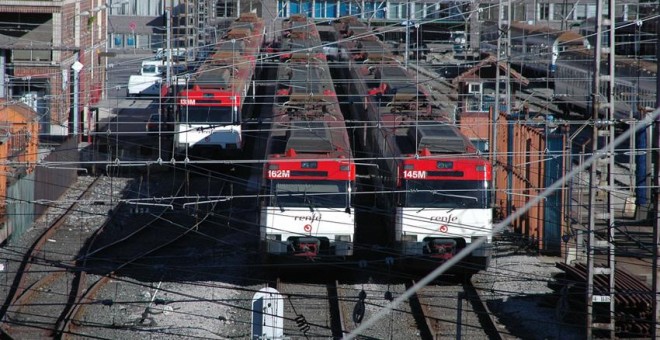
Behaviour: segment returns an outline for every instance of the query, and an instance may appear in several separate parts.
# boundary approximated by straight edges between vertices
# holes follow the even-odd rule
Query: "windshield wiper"
[[[308,198],[306,194],[306,189],[303,195],[303,197],[304,203],[308,204],[309,209],[313,214],[314,210],[314,207],[313,207],[311,199]]]
[[[432,194],[435,195],[450,197],[466,199],[472,200],[476,202],[478,202],[478,200],[477,198],[472,196],[460,195],[452,194],[442,193],[437,190],[432,191]]]
[[[274,192],[274,197],[280,210],[282,213],[286,211],[285,210],[283,207],[281,202],[278,197],[277,191]]]
[[[436,195],[450,197],[464,199],[472,200],[476,202],[478,202],[478,198],[471,196],[461,195],[442,193],[437,190],[431,192],[433,193],[431,194]],[[459,201],[459,203],[460,207],[460,208],[464,208],[468,206],[465,201]],[[447,213],[451,213],[455,209],[459,208],[459,206],[455,206],[448,210]]]

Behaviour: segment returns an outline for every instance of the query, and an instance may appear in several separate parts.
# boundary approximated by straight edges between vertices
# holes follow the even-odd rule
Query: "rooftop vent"
[[[293,149],[299,153],[329,153],[334,151],[330,135],[327,124],[323,122],[294,121],[288,131],[288,136],[286,150]]]
[[[463,153],[468,152],[469,148],[468,142],[455,126],[441,124],[436,125],[413,127],[409,129],[409,137],[414,141],[417,137],[418,146],[418,150],[428,148],[432,153],[450,154]]]

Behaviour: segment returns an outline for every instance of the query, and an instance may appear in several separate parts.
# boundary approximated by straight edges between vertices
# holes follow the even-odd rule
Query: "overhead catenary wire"
[[[373,317],[367,320],[360,325],[347,336],[347,339],[352,339],[356,337],[370,326],[377,320],[385,316],[385,314],[404,300],[408,298],[422,287],[428,284],[438,276],[446,271],[450,267],[458,262],[467,255],[485,242],[485,238],[480,238],[465,248],[454,257],[447,261],[417,283],[402,295],[389,304],[379,312],[375,313]],[[496,224],[493,229],[493,233],[496,233],[528,211],[532,207],[540,202],[543,198],[548,196],[556,190],[562,187],[570,179],[586,169],[594,163],[598,157],[591,156],[582,164],[576,167],[562,177],[552,185],[544,190],[540,195],[531,199],[520,209],[514,212],[502,221]],[[637,130],[630,129],[613,139],[610,143],[615,145],[624,141]],[[660,115],[660,109],[657,109],[642,120],[647,124],[652,124]],[[610,146],[609,144],[600,149],[598,153],[606,153]],[[640,130],[640,127],[635,128]],[[645,126],[645,124],[640,125]]]

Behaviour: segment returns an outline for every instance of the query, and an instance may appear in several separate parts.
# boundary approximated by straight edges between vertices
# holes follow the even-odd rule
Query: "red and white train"
[[[356,174],[349,137],[325,56],[321,53],[310,53],[306,50],[298,51],[283,44],[287,55],[278,66],[276,101],[273,108],[272,119],[266,146],[266,161],[264,165],[262,193],[265,197],[261,205],[261,243],[263,253],[272,258],[276,256],[285,260],[299,259],[318,260],[345,258],[353,255],[353,244],[355,236],[355,215],[351,210]],[[297,16],[283,23],[283,33],[288,40],[291,36],[308,41],[315,46],[320,46],[319,34],[313,22],[303,17]]]
[[[405,69],[365,25],[354,18],[347,18],[334,23],[339,48],[349,54],[344,73],[348,87],[347,92],[352,96],[352,120],[359,122],[356,131],[361,141],[355,144],[363,149],[363,153],[373,156],[372,176],[376,192],[377,205],[384,216],[388,235],[387,245],[396,260],[402,263],[428,264],[432,267],[455,256],[463,249],[478,238],[486,238],[486,242],[451,270],[463,273],[472,273],[487,268],[490,259],[493,223],[493,213],[490,200],[491,189],[491,164],[480,156],[476,148],[451,121],[451,115],[432,105],[430,96],[425,87],[420,85],[414,74]]]
[[[231,24],[226,35],[216,45],[214,53],[186,82],[186,88],[176,95],[176,118],[174,143],[177,154],[186,158],[191,154],[211,158],[218,154],[239,151],[243,146],[244,139],[242,133],[243,117],[252,105],[255,97],[249,93],[254,90],[252,85],[256,71],[256,61],[259,56],[265,33],[263,20],[254,13],[244,13]]]

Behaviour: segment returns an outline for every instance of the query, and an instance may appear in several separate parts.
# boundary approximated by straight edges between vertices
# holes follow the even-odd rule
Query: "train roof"
[[[572,31],[559,30],[543,25],[532,25],[521,22],[513,22],[510,26],[513,37],[518,36],[521,34],[527,36],[537,36],[546,38],[550,40],[565,44],[579,44],[583,45],[585,38],[579,33]]]
[[[286,150],[294,149],[298,152],[307,153],[331,153],[336,149],[333,145],[329,127],[327,123],[322,121],[293,121],[287,131],[287,137]]]
[[[226,89],[232,86],[232,78],[231,73],[232,71],[227,68],[213,68],[211,69],[201,69],[191,81],[189,81],[190,84],[199,86],[201,88],[214,88],[219,89],[221,88]]]
[[[284,51],[289,46],[301,51],[292,54],[288,62],[278,64],[276,102],[273,108],[273,124],[267,142],[267,153],[270,161],[283,157],[300,159],[305,158],[326,159],[351,157],[350,143],[344,120],[335,91],[326,58],[314,51],[309,51],[306,47],[319,48],[320,40],[315,34],[303,39],[293,35],[288,36],[284,35],[282,46]],[[305,17],[295,16],[287,23],[283,23],[283,27],[294,26],[306,32],[317,32],[313,23],[308,23]]]
[[[244,12],[240,14],[240,15],[236,20],[236,21],[241,22],[263,22],[262,18],[261,18],[256,14],[258,13],[250,12]]]
[[[397,94],[410,94],[414,96],[419,90],[418,85],[411,79],[411,75],[403,68],[398,66],[391,66],[387,65],[387,66],[376,68],[375,73],[375,79],[381,80],[381,83],[386,84],[391,90]]]
[[[322,64],[307,64],[289,63],[280,67],[277,77],[278,83],[278,88],[288,88],[289,100],[301,102],[310,101],[318,101],[326,96],[330,92],[334,93],[333,83],[329,74],[329,70]]]
[[[433,153],[444,154],[462,154],[469,151],[472,145],[463,134],[462,135],[456,126],[445,124],[435,124],[431,125],[421,124],[419,126],[408,128],[408,137],[412,140],[417,140],[417,150],[427,149]]]
[[[617,56],[615,58],[615,68],[618,74],[626,74],[632,77],[638,76],[641,77],[655,77],[657,74],[657,62],[650,61],[638,58],[633,58],[625,56]],[[558,62],[569,60],[581,61],[587,64],[593,64],[594,54],[594,49],[578,48],[568,48],[559,54]],[[609,62],[609,53],[601,53],[601,61],[605,63]]]
[[[312,155],[319,158],[326,158],[351,157],[351,150],[345,124],[340,113],[330,111],[308,118],[299,116],[294,113],[280,113],[276,116],[269,136],[267,152],[270,158],[277,157],[284,154],[290,150],[294,150],[301,158],[308,158]]]

